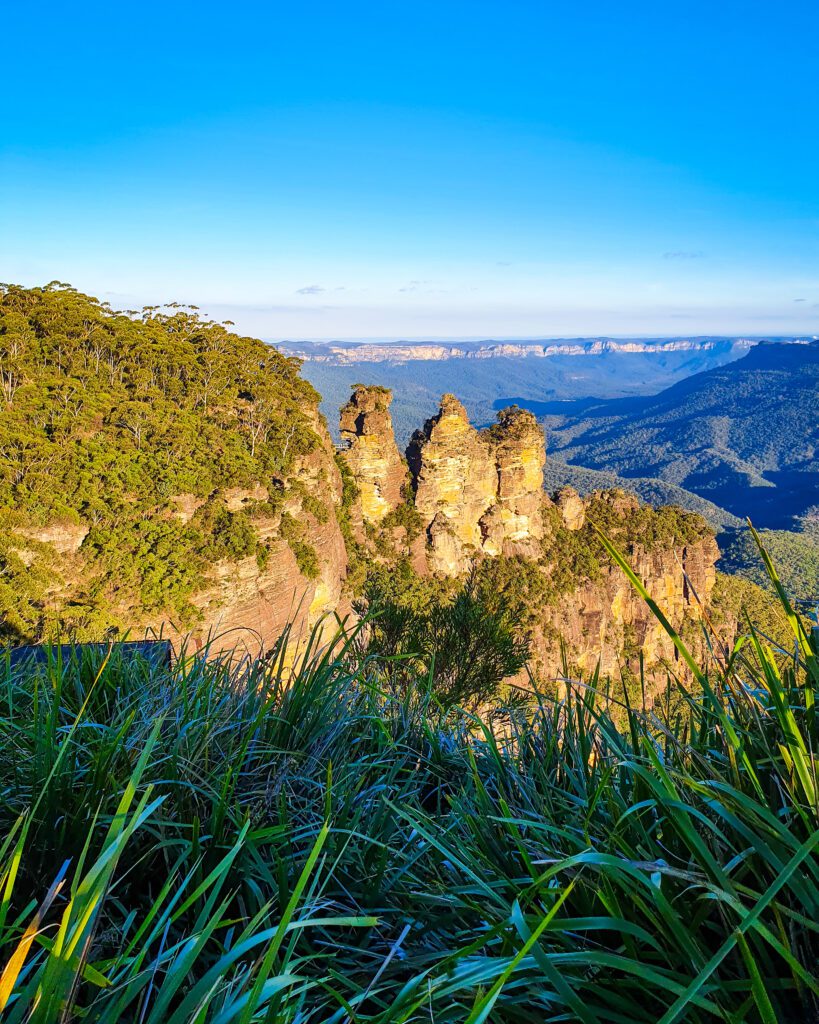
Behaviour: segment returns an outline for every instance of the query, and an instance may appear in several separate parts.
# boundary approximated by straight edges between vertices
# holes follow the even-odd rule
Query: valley
[[[754,545],[743,539],[746,516],[784,553],[783,575],[806,601],[819,595],[816,536],[802,522],[819,504],[819,374],[819,341],[785,338],[776,340],[712,339],[619,343],[588,340],[520,345],[510,357],[508,344],[476,343],[456,347],[364,344],[301,346],[302,371],[324,396],[322,406],[333,429],[332,409],[356,382],[389,385],[394,391],[393,415],[398,442],[406,444],[416,423],[434,412],[441,391],[454,390],[477,425],[491,424],[498,411],[513,404],[531,411],[546,430],[549,457],[544,471],[547,492],[568,484],[583,494],[617,486],[653,505],[675,504],[703,515],[732,555],[722,564],[759,582]]]

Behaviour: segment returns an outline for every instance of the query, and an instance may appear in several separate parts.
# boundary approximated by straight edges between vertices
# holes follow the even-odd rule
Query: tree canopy
[[[28,638],[44,630],[39,607],[51,581],[22,562],[13,530],[55,523],[84,523],[90,528],[82,548],[99,572],[80,602],[79,618],[111,604],[111,587],[132,594],[143,609],[170,609],[183,619],[192,612],[186,601],[200,581],[205,562],[221,555],[252,554],[257,545],[252,529],[220,504],[219,489],[265,484],[273,504],[284,496],[294,460],[320,443],[315,431],[317,394],[299,375],[299,363],[256,339],[236,335],[228,325],[204,320],[195,308],[173,304],[121,312],[60,282],[36,288],[0,284],[0,618],[8,635]],[[193,495],[201,506],[189,522],[177,514],[174,496]]]

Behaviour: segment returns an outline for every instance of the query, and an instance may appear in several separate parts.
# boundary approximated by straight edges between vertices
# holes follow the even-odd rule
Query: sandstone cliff
[[[542,530],[540,518],[545,450],[543,434],[532,414],[518,408],[501,412],[496,425],[480,433],[470,424],[463,405],[452,395],[443,395],[440,411],[414,434],[407,452],[414,493],[414,502],[427,537],[430,570],[448,575],[460,575],[480,555],[520,554],[535,557]]]
[[[413,509],[421,532],[413,544],[408,537],[386,537],[368,556],[380,560],[409,555],[417,573],[460,577],[487,558],[520,558],[535,569],[540,582],[530,596],[530,633],[533,645],[532,669],[545,679],[560,675],[565,661],[574,672],[590,673],[599,663],[605,674],[636,671],[640,654],[647,671],[676,659],[674,645],[619,569],[608,562],[594,532],[594,523],[602,525],[623,549],[650,592],[678,630],[694,632],[701,609],[711,602],[718,551],[714,538],[694,516],[651,511],[623,491],[600,492],[584,500],[570,487],[549,498],[543,491],[545,444],[542,430],[531,413],[514,407],[501,412],[495,425],[479,432],[470,424],[463,406],[453,395],[443,395],[439,412],[414,434],[407,451]],[[398,464],[388,413],[389,397],[381,388],[374,397],[359,388],[342,411],[342,432],[351,442],[344,455],[360,488],[362,510],[371,523],[381,512],[373,497]],[[390,507],[397,507],[396,489]]]
[[[296,647],[328,612],[346,613],[347,607],[342,591],[347,568],[347,552],[337,517],[342,491],[340,473],[334,462],[332,444],[322,419],[314,412],[313,427],[320,440],[319,448],[298,460],[288,483],[288,497],[278,515],[258,515],[252,520],[257,535],[269,551],[263,565],[253,556],[238,560],[225,559],[214,565],[208,575],[208,585],[190,599],[200,611],[203,619],[188,633],[196,647],[209,642],[212,650],[238,649],[254,654],[268,650],[288,624]],[[317,574],[306,573],[297,556],[299,539],[310,544],[316,555]],[[299,532],[296,544],[282,536],[282,521],[286,515]]]
[[[340,411],[340,433],[345,446],[344,457],[355,479],[359,492],[359,507],[364,521],[377,525],[404,500],[402,491],[406,478],[406,467],[396,444],[389,409],[392,399],[391,392],[383,388],[371,386],[357,386],[348,402]]]
[[[603,674],[617,676],[623,671],[637,673],[641,654],[647,674],[661,664],[677,665],[678,654],[666,632],[617,566],[601,560],[594,579],[581,580],[575,588],[560,595],[559,601],[544,608],[544,614],[534,633],[534,670],[547,679],[561,674],[564,652],[570,670],[590,674],[599,663]],[[715,562],[720,555],[715,539],[708,531],[697,536],[652,543],[637,538],[621,545],[634,571],[677,630],[689,634],[688,640],[696,649],[700,641],[698,625],[702,610],[710,606],[716,578]],[[620,491],[603,492],[592,499],[582,499],[571,488],[565,488],[554,497],[565,529],[575,533],[586,528],[586,512],[593,502],[598,513],[602,501],[625,524],[640,512],[637,499]]]
[[[13,528],[6,549],[23,563],[30,578],[42,579],[40,602],[44,637],[65,636],[97,641],[110,634],[112,622],[134,637],[161,633],[179,645],[185,640],[196,650],[207,644],[213,652],[233,650],[255,654],[268,650],[289,623],[294,641],[299,642],[327,612],[348,610],[343,590],[348,558],[337,515],[343,489],[329,434],[317,410],[305,410],[318,443],[297,458],[285,481],[272,479],[251,488],[225,487],[208,496],[208,500],[222,503],[229,513],[244,513],[265,556],[223,557],[205,569],[203,584],[188,599],[196,614],[187,624],[164,608],[149,613],[135,605],[132,591],[105,577],[87,546],[88,522],[54,522],[45,526]],[[185,493],[169,496],[167,510],[156,514],[196,526],[194,518],[206,499]],[[101,624],[86,596],[103,588],[107,597],[105,624]],[[298,556],[309,548],[312,553],[308,564]]]

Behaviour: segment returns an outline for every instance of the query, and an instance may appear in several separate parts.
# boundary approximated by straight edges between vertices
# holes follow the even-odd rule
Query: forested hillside
[[[791,531],[765,530],[760,532],[763,543],[776,564],[779,575],[792,595],[800,601],[815,605],[819,600],[819,518],[814,514],[802,518],[799,523],[800,529]],[[755,542],[747,530],[729,531],[719,538],[722,551],[720,567],[724,572],[741,575],[757,584],[770,589],[770,584],[758,556]]]
[[[41,634],[48,594],[55,586],[54,552],[82,547],[81,579],[72,579],[69,607],[61,610],[61,621],[84,622],[94,635],[116,622],[117,606],[136,612],[162,609],[185,623],[195,614],[187,599],[203,583],[205,568],[222,558],[267,557],[267,549],[251,523],[251,513],[260,510],[274,516],[299,483],[290,479],[295,463],[319,446],[316,391],[298,374],[298,364],[257,340],[236,336],[228,325],[205,321],[192,309],[175,306],[114,313],[106,304],[57,282],[38,289],[0,288],[0,618],[2,635],[22,638]],[[232,511],[224,497],[228,488],[252,490],[265,481],[261,501]],[[310,559],[295,525],[288,536],[306,562]]]
[[[750,516],[759,527],[785,528],[819,498],[819,341],[808,344],[760,344],[739,362],[697,374],[650,398],[632,398],[599,403],[591,401],[569,405],[524,403],[541,417],[548,429],[549,447],[567,461],[595,469],[605,469],[626,477],[654,477],[683,487],[741,517]]]
[[[544,473],[544,485],[548,493],[570,485],[583,496],[599,490],[617,488],[636,494],[641,500],[652,506],[673,505],[700,514],[716,532],[741,526],[742,521],[723,508],[675,484],[656,478],[631,477],[626,478],[606,470],[597,470],[569,464],[560,458],[549,455]]]

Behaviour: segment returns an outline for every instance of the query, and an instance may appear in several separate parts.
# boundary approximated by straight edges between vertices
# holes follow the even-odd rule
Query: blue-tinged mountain
[[[625,478],[648,477],[679,485],[738,516],[750,516],[757,526],[784,529],[819,502],[819,342],[758,344],[741,360],[694,375],[651,397],[630,397],[605,401],[537,402],[523,396],[516,400],[543,420],[549,432],[549,449],[566,462],[593,469],[604,469]]]
[[[574,400],[594,396],[599,400],[655,393],[697,372],[725,364],[744,356],[753,343],[749,339],[708,337],[684,339],[555,339],[546,341],[420,342],[376,343],[284,343],[276,347],[303,360],[303,374],[323,396],[322,408],[330,424],[335,423],[335,411],[346,400],[354,383],[385,385],[394,392],[393,415],[398,443],[405,445],[416,425],[436,413],[442,393],[457,393],[473,421],[483,426],[493,423],[496,411],[521,398],[520,403]]]

